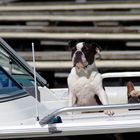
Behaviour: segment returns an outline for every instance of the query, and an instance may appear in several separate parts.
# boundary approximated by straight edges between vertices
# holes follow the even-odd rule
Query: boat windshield
[[[15,61],[14,60],[2,47],[0,43],[0,66],[1,66],[13,77],[14,77],[15,80],[22,85],[26,87],[31,86],[35,85],[34,84],[34,80],[32,76],[23,68]]]
[[[13,77],[14,77],[15,80],[22,85],[26,87],[31,86],[35,85],[34,84],[34,73],[33,69],[29,66],[25,60],[20,57],[18,53],[13,50],[15,49],[12,49],[1,37],[0,39],[0,65]],[[36,77],[37,84],[38,86],[42,86],[43,87],[47,85],[47,81],[41,76],[36,72],[36,75],[37,79]]]
[[[8,100],[12,100],[16,98],[22,97],[26,95],[26,96],[28,95],[26,91],[22,89],[22,87],[8,74],[0,65],[0,102],[3,102]]]

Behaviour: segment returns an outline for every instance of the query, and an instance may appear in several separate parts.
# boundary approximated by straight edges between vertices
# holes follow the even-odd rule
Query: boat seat
[[[127,91],[127,87],[123,86],[121,87],[105,87],[105,88],[109,102],[109,104],[127,104],[128,102]],[[129,110],[127,109],[117,109],[113,111],[117,112],[126,112]]]
[[[105,90],[107,94],[109,102],[109,104],[124,104],[128,103],[127,91],[127,87],[124,86],[120,87],[122,86],[118,87],[105,87]]]

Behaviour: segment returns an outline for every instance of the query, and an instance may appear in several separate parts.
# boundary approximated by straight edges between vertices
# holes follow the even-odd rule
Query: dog
[[[100,50],[101,50],[99,45],[95,43],[90,42],[86,42],[70,41],[69,44],[70,49],[71,47],[72,53],[71,55],[73,66],[70,73],[68,76],[67,80],[69,92],[69,106],[84,106],[97,105],[101,104],[106,105],[108,104],[108,99],[102,84],[102,77],[100,73],[99,73],[95,64],[95,56],[96,54],[100,54]],[[109,115],[113,115],[115,113],[111,110],[105,110],[104,113]]]
[[[134,87],[134,85],[132,81],[128,81],[127,84],[127,91],[128,99],[128,103],[140,103],[140,90],[136,90]]]

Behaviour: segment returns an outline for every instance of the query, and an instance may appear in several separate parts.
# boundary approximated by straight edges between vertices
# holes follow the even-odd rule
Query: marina
[[[58,88],[51,89],[47,88],[47,84],[46,80],[36,73],[36,83],[34,77],[34,69],[29,66],[3,39],[0,39],[0,59],[1,57],[0,66],[1,80],[0,97],[0,109],[1,113],[0,118],[0,139],[14,138],[51,137],[55,137],[59,136],[63,137],[70,136],[91,135],[102,134],[112,134],[134,132],[140,132],[140,122],[139,118],[140,114],[140,111],[138,110],[129,111],[129,109],[138,109],[140,105],[138,104],[128,104],[127,89],[125,83],[127,79],[139,78],[140,72],[126,72],[106,73],[102,74],[103,80],[107,80],[105,88],[109,101],[109,105],[92,106],[80,107],[68,107],[68,88]],[[113,85],[111,78],[125,79],[122,85]],[[105,115],[102,111],[106,109],[114,110],[115,114],[112,116]],[[86,113],[80,113],[88,111],[100,111],[102,112]],[[37,93],[35,93],[35,84],[37,87]],[[135,86],[139,91],[140,86]]]
[[[125,140],[132,139],[139,140],[140,134],[140,73],[140,34],[140,0],[100,0],[102,1],[94,0],[42,0],[1,0],[0,3],[0,113],[0,139],[37,140],[39,139],[44,140],[85,140],[89,139],[100,140]],[[84,96],[76,96],[76,105],[69,105],[71,88],[68,89],[68,77],[74,65],[78,65],[73,60],[78,62],[76,58],[72,58],[72,51],[69,44],[74,40],[81,42],[91,42],[99,48],[100,54],[94,55],[95,61],[98,71],[101,75],[102,83],[101,89],[105,90],[106,99],[97,92],[98,86],[98,80],[92,83],[81,80],[79,94]],[[93,59],[93,51],[97,52],[97,48],[87,53],[88,47],[84,43],[80,43],[82,46],[75,48],[83,53],[86,57],[87,64],[91,63],[91,53]],[[85,105],[78,104],[79,99],[94,101],[87,98],[94,96],[94,100],[97,94],[102,104],[96,105]],[[89,79],[90,74],[83,73],[86,78],[90,81],[94,76]],[[83,65],[84,70],[87,70],[88,65]],[[107,111],[113,111],[113,114],[105,113]],[[130,98],[135,95],[137,98]],[[73,79],[72,75],[72,85]]]

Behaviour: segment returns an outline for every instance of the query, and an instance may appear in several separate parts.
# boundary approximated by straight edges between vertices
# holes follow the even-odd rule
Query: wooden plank
[[[0,0],[0,4],[5,4],[16,1],[17,0]]]
[[[0,21],[17,21],[15,22],[20,21],[52,21],[56,22],[54,21],[69,22],[85,22],[102,21],[138,21],[140,20],[140,16],[138,15],[126,15],[128,16],[124,15],[104,15],[88,16],[89,15],[85,16],[81,16],[83,15],[78,16],[68,15],[0,15]]]
[[[0,6],[0,11],[50,11],[67,10],[65,11],[70,10],[88,10],[93,9],[91,10],[96,10],[103,9],[101,10],[112,9],[138,9],[140,8],[140,4],[139,2],[135,2],[123,3],[125,2],[115,3],[116,2],[112,3],[111,2],[109,3],[98,3],[100,4],[95,3],[85,4],[62,4],[65,6],[63,6],[59,4],[58,5],[54,4],[53,5],[49,4],[36,5],[10,5]]]
[[[18,39],[56,39],[61,40],[78,39],[95,39],[99,40],[103,39],[104,40],[139,40],[140,38],[140,34],[138,33],[43,33],[33,32],[35,33],[31,32],[0,32],[0,36],[3,38]]]
[[[138,47],[140,48],[140,42],[133,42],[129,41],[127,42],[126,43],[127,48],[128,47],[133,47],[131,46]]]
[[[36,61],[59,61],[57,60],[62,61],[66,61],[71,59],[71,52],[69,51],[50,51],[46,52],[48,51],[45,51],[41,52],[35,52],[35,57]],[[32,61],[32,52],[18,52],[20,56],[24,58],[24,59],[28,61]]]
[[[68,41],[64,40],[64,41],[57,40],[59,41],[55,40],[40,40],[40,45],[51,46],[67,46],[68,45]]]
[[[51,32],[60,33],[64,32],[62,33],[69,32],[80,32],[97,33],[123,33],[127,32],[125,33],[135,32],[135,33],[140,31],[140,27],[138,26],[134,27],[136,26],[130,26],[132,27],[127,26],[119,27],[120,26],[112,27],[113,26],[109,27],[109,26],[104,27],[100,27],[84,26],[77,26],[79,27],[71,26],[60,26],[62,27],[56,26],[27,26],[14,25],[10,26],[0,26],[0,32],[16,32],[14,31],[19,32]]]
[[[140,60],[140,51],[138,50],[136,51],[101,51],[101,56],[96,56],[97,59],[106,60],[133,60],[135,57],[135,60]],[[35,52],[35,57],[36,61],[71,61],[71,52],[69,51],[43,51],[41,52]],[[20,56],[24,58],[24,59],[28,61],[32,61],[32,52],[18,52]]]
[[[131,69],[140,69],[140,60],[107,60],[99,61],[101,60],[96,60],[96,64],[97,68],[101,69],[105,68],[110,69],[128,69],[126,70]],[[53,69],[53,71],[67,69],[71,69],[72,67],[72,62],[70,61],[47,61],[43,62],[45,61],[39,61],[41,62],[36,62],[36,67],[38,70],[42,70]],[[33,62],[29,61],[27,61],[30,66],[33,67]]]
[[[130,14],[134,15],[133,14],[137,15],[135,14],[139,15],[140,13],[139,9],[133,9],[129,10],[129,9],[124,10],[118,9],[119,10],[115,10],[109,9],[111,10],[94,10],[96,11],[92,10],[76,10],[70,11],[72,10],[65,11],[61,10],[63,11],[54,11],[56,10],[52,11],[17,11],[19,12],[15,11],[0,11],[1,15],[9,15],[7,16],[14,15],[43,15],[41,16],[45,15],[43,16],[48,15],[66,15],[64,16],[69,15],[67,16],[71,15],[80,16],[80,15],[84,16],[99,15],[132,15]]]
[[[86,15],[87,16],[78,15],[80,16],[76,15],[77,16],[73,15],[0,15],[0,21],[17,21],[15,22],[20,21],[52,21],[56,22],[54,21],[69,22],[85,22],[102,21],[126,21],[124,22],[129,21],[140,21],[140,16],[138,15],[127,15],[127,16],[124,14],[120,14],[122,15],[95,15],[91,16],[90,14],[90,16]]]
[[[101,54],[101,59],[104,60],[135,60],[133,59],[137,60],[140,60],[140,51],[139,50],[135,51],[130,50],[126,51],[102,51]]]
[[[47,11],[46,13],[46,11],[40,12],[34,11],[36,12],[27,12],[29,11],[23,12],[0,12],[1,13],[0,15],[5,16],[15,16],[13,15],[18,16],[25,16],[23,15],[28,16],[26,15],[31,16],[43,16],[41,17],[45,16],[44,17],[47,15],[56,16],[103,16],[108,15],[106,16],[111,15],[111,16],[116,15],[127,15],[125,16],[129,15],[127,16],[132,15],[139,15],[140,13],[140,11],[138,10],[133,11],[135,10],[128,11],[130,10],[124,11],[119,10],[117,11],[112,11],[114,10],[106,11],[108,10],[102,11],[88,11],[82,10],[84,11],[68,11],[64,12],[64,11],[57,12],[53,11],[51,12]]]

